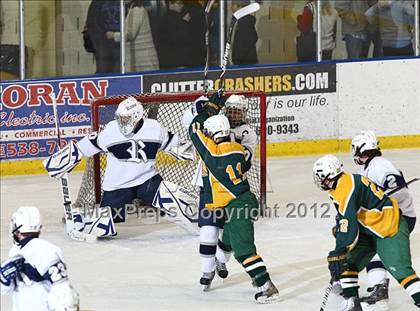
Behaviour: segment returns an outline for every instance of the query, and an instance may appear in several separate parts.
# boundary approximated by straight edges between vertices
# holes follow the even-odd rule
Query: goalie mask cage
[[[145,117],[155,119],[169,131],[178,135],[181,141],[190,142],[187,131],[182,124],[182,117],[185,110],[193,104],[195,100],[204,94],[195,92],[187,93],[146,93],[105,97],[94,100],[91,105],[92,131],[99,131],[109,122],[114,119],[114,115],[119,103],[131,95],[142,103],[145,111]],[[257,133],[259,140],[254,156],[251,170],[246,173],[252,191],[259,200],[261,211],[265,210],[266,202],[266,94],[260,91],[240,91],[238,92],[226,92],[227,96],[234,94],[243,95],[247,98],[248,106],[246,117],[246,121]],[[75,208],[91,209],[100,203],[103,190],[101,186],[106,164],[106,155],[102,153],[87,159],[86,168],[83,175],[81,184],[75,204]],[[191,183],[199,161],[180,161],[160,150],[157,155],[155,167],[164,179],[199,193],[199,189]]]

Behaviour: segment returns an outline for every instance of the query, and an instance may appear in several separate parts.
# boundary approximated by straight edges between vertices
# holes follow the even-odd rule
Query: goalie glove
[[[50,176],[58,179],[62,177],[64,174],[69,172],[81,161],[82,155],[77,146],[77,145],[72,142],[70,143],[43,161],[44,166]]]
[[[165,150],[166,152],[174,157],[178,160],[187,161],[194,161],[195,159],[195,154],[193,145],[190,141],[186,143],[181,143],[180,145],[171,147],[167,150]]]

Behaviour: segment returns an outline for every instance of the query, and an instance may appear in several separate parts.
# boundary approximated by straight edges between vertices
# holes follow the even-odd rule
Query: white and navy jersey
[[[102,187],[105,191],[109,191],[137,186],[142,184],[157,174],[155,167],[156,156],[159,150],[163,150],[170,147],[178,144],[178,137],[162,127],[158,121],[151,119],[144,119],[143,125],[135,134],[130,137],[126,137],[120,132],[118,124],[115,120],[108,123],[102,131],[93,133],[78,142],[77,146],[84,156],[92,156],[97,153],[104,152],[107,154],[107,164]]]
[[[250,125],[246,123],[242,123],[242,124],[232,129],[231,130],[231,139],[234,140],[239,143],[244,147],[246,148],[246,152],[247,157],[249,151],[251,158],[255,152],[256,146],[258,143],[258,137],[255,131]],[[245,159],[248,161],[248,158]]]
[[[409,191],[405,186],[406,182],[401,172],[388,160],[380,155],[370,160],[367,165],[364,165],[360,172],[360,174],[367,177],[376,184],[383,188],[385,192],[390,191],[397,187],[404,187],[390,196],[394,197],[397,200],[403,215],[410,217],[415,217],[416,215],[414,208],[413,199]]]
[[[68,283],[67,270],[61,249],[50,243],[42,239],[37,238],[33,238],[22,242],[23,246],[13,245],[9,253],[10,258],[20,255],[24,258],[24,265],[20,280],[16,280],[16,282],[12,282],[10,286],[1,285],[1,290],[2,294],[13,292],[13,310],[50,310],[48,304],[48,296],[52,287],[59,284]]]

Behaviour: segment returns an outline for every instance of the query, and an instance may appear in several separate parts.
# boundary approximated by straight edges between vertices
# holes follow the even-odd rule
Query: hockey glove
[[[0,270],[0,281],[3,285],[8,286],[10,286],[12,281],[13,281],[17,278],[21,278],[19,273],[23,270],[24,258],[21,256],[17,256],[15,257],[9,258],[9,259],[2,263]]]
[[[223,108],[224,106],[226,101],[226,97],[223,96],[223,94],[222,90],[219,90],[219,91],[215,93],[209,98],[209,102],[206,104],[205,108],[210,115],[214,115],[218,114],[222,107]]]
[[[328,263],[328,267],[330,271],[331,276],[335,278],[333,279],[337,281],[342,272],[346,270],[347,266],[346,253],[347,253],[345,249],[343,250],[334,250],[330,252],[327,258]]]
[[[62,177],[65,173],[69,172],[81,161],[82,155],[78,148],[76,144],[71,141],[70,143],[43,161],[44,166],[50,176],[58,179]]]

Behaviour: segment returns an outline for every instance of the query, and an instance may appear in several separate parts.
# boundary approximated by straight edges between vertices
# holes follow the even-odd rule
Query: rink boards
[[[351,137],[363,128],[375,130],[382,148],[420,148],[420,58],[412,59],[296,65],[245,67],[235,67],[228,71],[225,88],[239,90],[261,90],[267,93],[267,156],[290,156],[349,151]],[[203,90],[202,71],[174,71],[124,75],[82,77],[46,80],[30,80],[1,83],[0,88],[1,107],[0,111],[1,137],[0,146],[1,176],[43,173],[41,161],[54,150],[55,133],[51,117],[52,113],[50,93],[56,93],[61,118],[62,136],[66,140],[76,140],[88,133],[90,126],[90,100],[95,97],[144,92],[183,92]],[[219,88],[218,69],[209,72],[209,85],[215,89]]]

